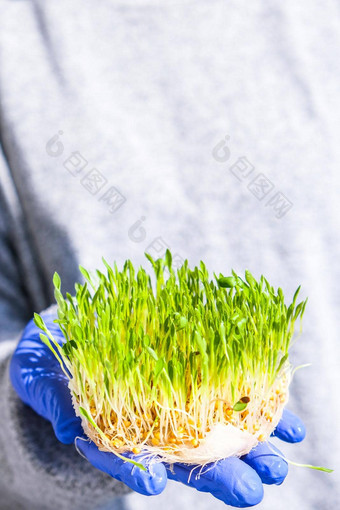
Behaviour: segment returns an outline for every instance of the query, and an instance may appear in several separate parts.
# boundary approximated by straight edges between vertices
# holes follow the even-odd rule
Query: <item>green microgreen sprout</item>
[[[122,456],[124,452],[149,453],[168,463],[179,462],[201,465],[233,455],[241,456],[249,452],[258,442],[267,440],[279,421],[288,398],[288,389],[292,372],[288,352],[296,321],[302,319],[307,299],[297,304],[298,288],[289,307],[285,304],[282,289],[275,290],[262,275],[258,281],[246,270],[244,280],[233,271],[231,276],[215,275],[215,281],[210,279],[205,265],[201,260],[198,268],[190,269],[187,260],[175,272],[171,254],[168,249],[164,258],[155,259],[145,254],[153,269],[155,282],[142,266],[136,271],[131,261],[127,259],[121,271],[102,258],[107,273],[97,270],[91,274],[80,265],[85,284],[75,284],[75,295],[62,295],[60,277],[56,272],[53,279],[58,317],[55,321],[63,333],[66,342],[60,347],[40,316],[35,314],[35,324],[45,332],[40,337],[53,352],[69,380],[69,387],[76,414],[81,417],[84,430],[102,451],[109,451],[142,468],[141,464]]]

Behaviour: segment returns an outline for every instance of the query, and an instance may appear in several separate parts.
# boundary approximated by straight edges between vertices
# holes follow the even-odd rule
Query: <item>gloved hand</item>
[[[72,404],[66,377],[63,373],[58,362],[50,350],[40,339],[41,330],[31,320],[26,327],[10,363],[10,376],[12,384],[22,401],[31,407],[40,415],[51,422],[57,438],[65,444],[71,444],[77,436],[76,443],[77,448],[89,461],[92,465],[124,483],[135,491],[145,495],[155,495],[163,491],[168,478],[178,481],[204,492],[209,492],[217,498],[232,506],[241,507],[251,506],[261,502],[263,495],[263,484],[281,484],[287,475],[288,469],[287,462],[273,452],[271,448],[279,452],[272,444],[270,449],[266,443],[261,443],[248,454],[240,458],[233,457],[219,461],[212,469],[207,470],[208,466],[204,467],[203,473],[196,479],[196,470],[187,482],[192,467],[179,463],[169,466],[159,462],[151,464],[143,458],[143,454],[136,455],[129,453],[124,455],[142,463],[148,470],[143,471],[137,467],[120,459],[113,454],[99,451],[94,443],[87,441],[81,426],[80,418],[76,417]],[[305,435],[305,428],[300,419],[285,409],[283,416],[274,433],[278,437],[284,441],[295,442],[301,441]],[[47,326],[53,334],[54,338],[60,340],[61,345],[64,341],[64,337],[58,325],[52,322],[57,317],[53,311],[47,310],[41,314]]]

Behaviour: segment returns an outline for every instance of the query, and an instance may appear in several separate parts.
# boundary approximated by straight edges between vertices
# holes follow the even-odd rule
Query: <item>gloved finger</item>
[[[131,453],[124,453],[125,456],[134,460],[144,465],[147,469],[145,472],[138,467],[129,462],[124,461],[112,453],[100,451],[93,442],[85,439],[76,438],[76,447],[88,460],[93,466],[118,480],[123,482],[133,490],[144,495],[157,495],[163,491],[167,482],[167,474],[164,464],[160,462],[153,462],[149,459],[143,458],[143,454],[135,455]]]
[[[190,473],[194,466],[190,466],[177,463],[171,465],[173,466],[166,465],[169,479],[175,480],[203,492],[209,492],[218,499],[229,505],[242,508],[258,504],[263,499],[263,486],[261,480],[256,471],[237,457],[231,457],[203,467],[201,475],[199,475],[200,468],[196,467],[190,477],[190,481],[188,481]]]
[[[281,457],[273,452],[274,449],[278,454],[283,455],[274,445],[270,444],[270,448],[266,442],[261,442],[247,454],[241,457],[241,459],[254,469],[260,477],[263,483],[270,484],[274,484],[281,485],[288,473],[288,463]]]
[[[61,373],[48,372],[38,378],[33,379],[30,385],[31,407],[39,414],[51,422],[56,436],[59,441],[65,444],[71,444],[77,436],[82,435],[83,431],[80,418],[76,416],[72,403],[70,392],[67,383],[67,378]]]
[[[277,437],[282,440],[290,443],[294,443],[302,441],[305,437],[306,433],[306,429],[304,424],[300,418],[290,411],[284,408],[281,420],[271,435]]]

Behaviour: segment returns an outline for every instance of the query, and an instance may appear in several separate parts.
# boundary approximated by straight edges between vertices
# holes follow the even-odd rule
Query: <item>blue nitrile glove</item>
[[[256,447],[246,455],[240,458],[232,457],[217,462],[213,468],[208,471],[209,465],[205,466],[201,475],[196,478],[199,467],[194,470],[188,483],[189,476],[193,466],[177,463],[172,466],[166,465],[168,478],[185,484],[203,492],[210,492],[213,496],[229,505],[237,507],[246,507],[258,504],[263,498],[263,484],[282,484],[288,472],[288,463],[280,457],[281,453],[274,445],[270,444],[270,448],[266,443],[259,443]],[[113,458],[110,453],[100,452],[93,442],[87,442],[77,439],[77,447],[88,460],[99,469],[115,477],[121,465],[119,459]],[[303,440],[305,436],[305,428],[300,419],[288,410],[284,410],[283,416],[275,431],[275,435],[288,442],[298,442]],[[142,453],[138,455],[127,455],[135,460],[142,458]],[[280,455],[275,455],[272,450],[273,449]],[[159,462],[155,466],[159,466]]]
[[[85,439],[80,420],[75,414],[67,384],[68,380],[62,371],[58,362],[50,350],[40,339],[41,330],[30,320],[24,331],[10,364],[10,377],[13,385],[20,398],[42,416],[51,422],[58,440],[66,444],[71,444],[78,435],[84,439],[76,439],[77,449],[87,458],[92,465],[124,483],[137,492],[146,495],[159,494],[165,487],[167,478],[181,482],[202,491],[210,493],[227,504],[238,507],[252,506],[260,502],[263,496],[263,484],[281,484],[287,474],[288,466],[286,462],[272,451],[266,443],[260,443],[249,454],[239,458],[233,457],[219,461],[212,469],[207,470],[208,466],[204,467],[202,475],[196,479],[197,468],[193,473],[188,484],[188,479],[192,466],[176,463],[171,467],[159,462],[150,465],[143,457],[143,453],[136,455],[130,453],[124,455],[144,464],[148,469],[144,472],[132,464],[123,461],[113,454],[99,451],[94,443]],[[273,435],[289,442],[300,442],[305,437],[305,429],[302,421],[286,409]],[[41,315],[55,338],[60,340],[60,344],[64,342],[64,337],[58,325],[53,323],[56,316],[52,311],[45,311]]]

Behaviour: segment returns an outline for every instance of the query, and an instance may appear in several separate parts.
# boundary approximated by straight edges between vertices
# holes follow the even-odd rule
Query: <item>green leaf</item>
[[[233,410],[237,412],[240,412],[246,409],[247,405],[248,405],[249,399],[248,397],[244,397],[238,401],[233,407]]]
[[[159,358],[156,364],[153,372],[153,376],[155,380],[156,380],[163,369],[165,368],[166,364],[164,360],[165,359]]]
[[[151,347],[147,346],[145,347],[147,351],[152,357],[155,361],[158,361],[158,357],[156,353]]]
[[[298,295],[301,288],[301,285],[299,285],[294,294],[293,298],[293,302],[292,303],[294,307],[295,305],[295,303]]]
[[[33,320],[36,326],[44,331],[46,331],[46,327],[44,322],[42,318],[39,314],[35,313],[34,314],[34,318]]]
[[[238,285],[242,287],[243,286],[243,282],[241,278],[236,279],[236,278],[232,276],[228,277],[223,277],[223,276],[219,278],[218,277],[217,281],[220,287],[225,288],[232,288],[237,286]]]
[[[321,471],[329,473],[331,473],[335,470],[323,467],[310,465],[306,464],[307,465],[302,465],[304,466],[312,469]]]
[[[153,267],[155,268],[156,263],[154,259],[149,253],[145,252],[144,253],[145,257],[149,260]]]
[[[66,312],[67,308],[67,306],[62,294],[58,288],[55,288],[54,293],[55,298],[57,302],[59,308],[63,314]]]
[[[170,249],[166,249],[165,258],[166,263],[169,269],[171,269],[172,261],[172,256],[170,251],[168,250]]]
[[[53,349],[50,341],[47,336],[41,333],[39,335],[41,341],[48,347],[53,351]]]
[[[246,403],[238,402],[233,406],[233,410],[239,412],[244,411],[242,410],[246,409],[247,405]]]
[[[78,346],[75,340],[71,339],[73,340],[70,340],[67,342],[72,348],[77,349],[78,349]]]
[[[289,354],[287,352],[281,359],[277,368],[277,373],[281,372],[280,371],[280,370],[288,358]]]
[[[63,344],[62,349],[65,355],[68,356],[70,355],[70,349],[69,342],[65,342],[67,343]]]
[[[59,290],[60,290],[61,284],[61,280],[59,275],[56,271],[53,276],[53,283],[55,288]]]
[[[248,284],[252,287],[256,287],[257,283],[255,279],[252,275],[249,270],[246,270],[245,273],[245,277]]]
[[[91,282],[91,278],[89,273],[83,266],[79,265],[79,269],[81,273],[84,277],[84,278],[90,282]]]
[[[173,315],[175,315],[175,319],[176,329],[178,331],[185,328],[187,326],[188,322],[187,318],[183,316],[180,316],[179,312]]]
[[[148,347],[150,344],[150,339],[149,334],[148,336],[147,334],[143,336],[143,343],[144,347]],[[143,329],[141,329],[141,334],[143,333]]]

